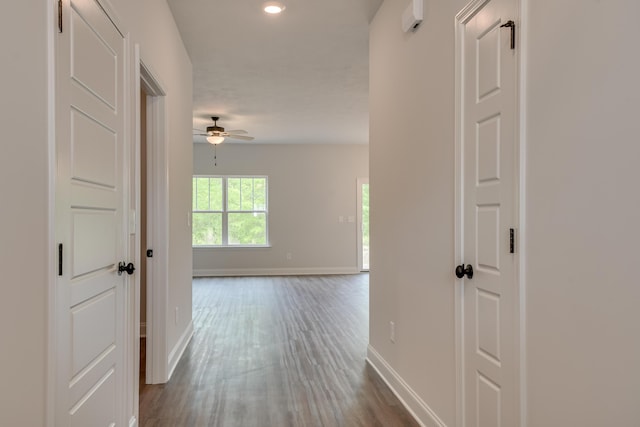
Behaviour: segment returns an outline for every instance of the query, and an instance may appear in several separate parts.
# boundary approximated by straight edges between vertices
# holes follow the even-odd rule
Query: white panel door
[[[64,3],[63,32],[57,35],[56,46],[56,239],[62,246],[62,261],[56,286],[56,426],[111,426],[124,424],[124,391],[123,368],[124,310],[126,275],[117,275],[118,264],[125,256],[124,176],[123,172],[124,134],[124,63],[125,41],[95,0],[73,0]]]
[[[472,279],[465,276],[463,309],[464,321],[464,406],[466,427],[513,427],[518,425],[516,343],[517,313],[517,261],[515,255],[510,253],[510,229],[515,228],[517,200],[516,169],[516,55],[511,46],[511,28],[502,26],[516,16],[515,2],[511,0],[488,0],[466,21],[462,43],[462,80],[463,238],[463,260],[474,268]]]

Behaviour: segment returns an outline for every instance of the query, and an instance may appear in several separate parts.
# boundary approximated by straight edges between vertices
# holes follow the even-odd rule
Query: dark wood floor
[[[365,362],[368,333],[368,274],[349,276],[268,277],[256,278],[198,278],[193,281],[193,310],[195,335],[168,384],[142,388],[140,400],[140,426],[300,427],[325,426],[401,427],[418,426],[392,393]]]

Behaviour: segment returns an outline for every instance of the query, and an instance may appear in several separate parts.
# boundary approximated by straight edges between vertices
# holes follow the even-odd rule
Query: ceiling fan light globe
[[[217,145],[223,142],[225,138],[221,136],[208,136],[206,139],[210,144]]]
[[[268,1],[263,4],[263,10],[267,13],[272,15],[276,15],[280,13],[285,10],[286,7],[282,3],[274,1]]]

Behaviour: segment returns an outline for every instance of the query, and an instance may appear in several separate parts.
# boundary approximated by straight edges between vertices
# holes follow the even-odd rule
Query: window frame
[[[192,232],[192,248],[196,249],[203,248],[261,248],[270,247],[269,234],[269,180],[267,175],[198,175],[194,174],[192,177],[192,199],[194,192],[193,183],[196,178],[222,179],[222,210],[195,210],[193,199],[191,204],[192,208],[192,215],[196,213],[208,213],[221,214],[222,218],[222,244],[218,245],[208,244],[210,245],[195,245],[193,242],[193,229]],[[228,183],[229,179],[265,179],[265,205],[264,210],[228,210]],[[264,214],[265,218],[265,244],[237,244],[229,243],[229,233],[228,220],[229,214],[239,213],[246,214],[253,213]],[[254,200],[255,198],[255,186],[254,188]],[[212,203],[209,199],[209,207]]]

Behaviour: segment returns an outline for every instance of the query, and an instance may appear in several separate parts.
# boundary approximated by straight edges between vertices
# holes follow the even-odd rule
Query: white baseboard
[[[367,350],[367,362],[380,376],[398,398],[405,407],[422,427],[448,427],[435,413],[411,388],[370,344]]]
[[[146,322],[140,322],[140,337],[142,338],[146,338],[146,334],[147,330],[146,331],[147,326]]]
[[[193,277],[212,277],[235,276],[276,276],[299,275],[321,275],[344,274],[356,274],[360,272],[356,267],[321,267],[317,268],[252,268],[230,269],[193,269]]]
[[[193,336],[194,332],[193,322],[190,321],[187,327],[174,347],[170,353],[168,359],[169,374],[168,377],[167,382],[169,381],[188,344]]]

